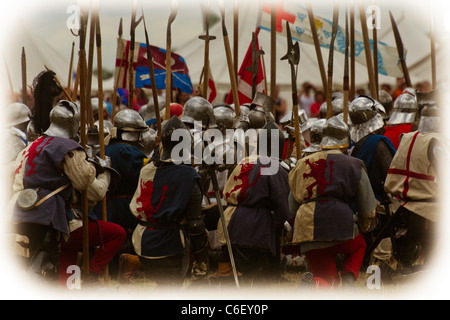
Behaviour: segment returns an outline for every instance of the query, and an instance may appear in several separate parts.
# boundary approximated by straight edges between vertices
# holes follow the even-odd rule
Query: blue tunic
[[[24,188],[38,189],[38,195],[40,199],[60,187],[70,183],[70,181],[63,171],[61,164],[67,154],[71,151],[77,149],[83,149],[81,145],[72,140],[58,137],[42,136],[33,142],[29,148],[23,152],[27,152],[19,168],[15,169],[17,173],[20,167],[25,166],[23,182]],[[57,230],[69,236],[68,222],[72,217],[69,208],[66,204],[71,194],[71,187],[65,189],[48,199],[35,209],[25,211],[21,209],[16,205],[13,212],[12,221],[16,223],[26,222],[44,225],[50,225]]]

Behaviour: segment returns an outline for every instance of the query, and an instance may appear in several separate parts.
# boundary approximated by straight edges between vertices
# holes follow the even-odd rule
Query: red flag
[[[214,80],[211,73],[211,69],[209,66],[208,71],[209,71],[208,78],[208,86],[207,99],[210,103],[214,103],[213,102],[217,96],[217,92]]]
[[[243,105],[245,103],[251,103],[253,99],[252,98],[252,80],[253,76],[251,72],[246,69],[252,65],[252,42],[251,42],[248,49],[238,73],[238,80],[237,78],[239,101],[240,105]],[[256,92],[260,92],[265,93],[264,77],[262,64],[260,55],[258,58],[258,72],[256,82]],[[233,98],[231,90],[230,91],[225,102],[228,104],[233,104]],[[260,28],[258,27],[255,32],[256,44],[256,48],[260,48],[259,45],[258,36]]]

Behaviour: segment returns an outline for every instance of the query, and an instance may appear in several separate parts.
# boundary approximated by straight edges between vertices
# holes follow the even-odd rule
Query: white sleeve
[[[89,187],[87,191],[87,196],[88,200],[94,201],[97,202],[102,200],[105,196],[108,189],[108,187],[110,183],[110,174],[109,172],[105,170],[105,172],[97,176]]]
[[[89,186],[93,183],[95,179],[96,171],[94,165],[86,160],[86,155],[85,151],[81,150],[71,150],[65,157],[62,163],[62,167],[64,172],[70,180],[73,186],[76,190],[81,191],[87,190]]]

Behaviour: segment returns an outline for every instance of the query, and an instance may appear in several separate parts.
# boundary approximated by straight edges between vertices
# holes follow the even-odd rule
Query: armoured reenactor
[[[15,203],[12,219],[18,233],[27,237],[29,244],[29,270],[41,276],[55,276],[54,270],[59,268],[60,283],[65,286],[67,277],[67,266],[76,264],[78,252],[82,249],[82,213],[79,209],[80,191],[87,190],[88,200],[95,202],[103,198],[109,186],[110,172],[106,167],[96,166],[88,160],[85,150],[76,140],[79,128],[79,111],[77,105],[71,102],[62,100],[52,110],[49,115],[50,125],[37,140],[30,144],[18,157],[14,187],[15,197],[11,200]],[[90,261],[89,270],[95,275],[101,275],[125,238],[124,230],[117,225],[90,219],[89,226],[91,236],[89,244],[92,248],[103,244],[103,248],[97,251]]]
[[[25,104],[21,103],[13,103],[7,107],[7,119],[6,123],[7,127],[4,137],[7,147],[4,156],[3,163],[9,163],[14,160],[15,160],[20,151],[24,149],[27,146],[28,142],[26,133],[28,124],[29,124],[31,117],[31,111]]]
[[[414,272],[428,266],[432,253],[436,246],[437,224],[440,220],[441,215],[438,198],[440,191],[440,170],[443,164],[448,163],[449,159],[448,141],[441,133],[441,116],[435,100],[435,103],[428,103],[424,104],[418,126],[418,130],[401,135],[399,148],[393,159],[386,178],[385,187],[386,192],[400,199],[400,205],[394,216],[393,229],[393,234],[392,242],[394,258],[398,261],[398,270],[409,270]],[[407,232],[399,233],[405,228]],[[386,237],[392,236],[388,233]]]
[[[151,162],[141,169],[138,185],[130,205],[131,212],[137,218],[138,222],[133,234],[133,242],[134,248],[142,264],[145,275],[160,285],[172,285],[181,287],[188,270],[188,262],[185,258],[190,254],[194,257],[192,263],[192,275],[194,279],[203,278],[207,275],[208,267],[208,242],[201,209],[202,193],[200,176],[192,166],[182,164],[175,165],[171,156],[172,150],[179,141],[172,141],[172,132],[177,129],[188,130],[178,117],[172,117],[170,120],[163,122],[161,141],[162,145],[161,166],[157,167]]]
[[[310,145],[302,150],[305,156],[309,155],[311,153],[317,152],[321,150],[320,145],[321,142],[323,137],[323,128],[326,122],[326,119],[319,119],[313,123],[310,129]]]
[[[411,90],[405,89],[402,94],[398,96],[396,100],[394,101],[392,113],[388,121],[386,126],[384,135],[389,138],[396,149],[398,148],[399,144],[399,136],[403,133],[411,132],[413,130],[413,126],[415,126],[419,116],[419,112],[416,95]]]
[[[259,154],[249,156],[242,160],[233,171],[226,182],[224,190],[224,198],[227,202],[227,208],[224,213],[226,220],[230,218],[227,226],[237,270],[244,277],[257,284],[279,280],[279,241],[277,241],[280,232],[279,228],[283,226],[285,222],[291,219],[292,215],[289,210],[287,197],[289,192],[288,180],[288,172],[280,165],[283,148],[284,136],[276,123],[272,121],[262,128],[267,130],[267,150],[259,150]],[[222,224],[218,223],[219,240],[225,245]],[[269,167],[274,170],[269,173],[264,174],[264,170]],[[271,142],[275,138],[277,148],[273,149]]]
[[[132,109],[125,109],[120,111],[115,115],[114,122],[115,127],[111,129],[111,138],[109,142],[105,147],[105,155],[111,159],[112,166],[120,175],[120,180],[114,184],[107,194],[107,221],[115,223],[123,227],[127,232],[127,237],[121,249],[110,265],[110,273],[113,278],[118,274],[120,254],[124,254],[122,258],[123,269],[129,269],[129,264],[139,268],[140,266],[131,243],[131,236],[138,222],[130,210],[130,203],[134,193],[138,185],[139,173],[142,167],[150,161],[144,152],[144,134],[150,130],[139,113]],[[94,208],[94,212],[99,220],[102,216],[102,207],[100,203]],[[120,272],[120,281],[129,281],[131,272],[126,275]]]
[[[139,114],[140,114],[148,126],[153,129],[156,130],[156,118],[155,107],[153,98],[152,97],[146,105],[142,105],[139,110]],[[162,97],[158,96],[158,104],[160,107],[164,106],[166,100]]]
[[[364,161],[370,182],[377,201],[377,217],[379,221],[378,227],[381,229],[389,217],[392,205],[392,198],[385,193],[384,185],[390,164],[396,151],[390,140],[386,137],[382,135],[384,131],[384,122],[379,111],[382,107],[378,102],[370,97],[362,96],[353,100],[349,107],[349,116],[354,126],[351,132],[355,145],[351,152],[352,156]],[[374,240],[374,235],[378,230],[364,234],[367,244],[370,246]]]
[[[194,122],[197,122],[203,129],[212,128],[217,128],[217,125],[215,121],[214,114],[213,106],[205,99],[199,96],[194,96],[185,103],[181,117],[182,122],[190,129],[194,129]]]
[[[235,112],[231,106],[227,104],[218,104],[213,107],[213,111],[217,127],[223,134],[225,134],[227,129],[232,129],[235,116]]]
[[[389,119],[392,113],[393,105],[393,101],[392,97],[387,91],[383,90],[379,90],[378,95],[378,100],[384,108],[385,112],[383,114],[382,112],[383,119],[386,124]]]
[[[358,277],[366,246],[362,233],[365,232],[375,214],[376,202],[362,161],[346,154],[349,143],[349,127],[339,118],[335,116],[327,120],[323,128],[323,137],[318,151],[298,160],[295,168],[289,173],[290,199],[290,210],[295,216],[292,243],[299,244],[301,253],[305,254],[311,271],[317,285],[331,286],[339,284],[339,277],[336,267],[336,256],[340,254],[344,255],[341,271],[342,284],[353,284]],[[357,204],[357,216],[351,206],[353,202]]]

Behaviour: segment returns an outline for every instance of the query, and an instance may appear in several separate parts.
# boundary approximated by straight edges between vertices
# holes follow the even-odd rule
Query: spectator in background
[[[139,107],[148,103],[148,99],[146,94],[144,90],[141,88],[136,88],[135,91],[135,95],[136,103]]]
[[[304,82],[302,85],[302,90],[300,94],[299,99],[300,106],[305,112],[308,116],[310,113],[310,108],[312,104],[315,100],[314,96],[315,88],[308,82]]]
[[[399,95],[403,93],[403,91],[407,88],[406,83],[404,78],[397,78],[396,83],[396,88],[393,93],[392,95],[394,102]]]
[[[277,97],[276,104],[276,110],[275,119],[277,124],[281,123],[280,122],[280,120],[287,112],[287,104],[286,100],[279,95],[280,90],[279,85],[276,85],[276,93]]]
[[[315,101],[311,104],[310,108],[310,112],[308,115],[309,118],[318,118],[319,116],[320,107],[326,100],[325,94],[323,91],[319,90],[315,92]]]
[[[383,85],[382,83],[380,89],[386,91],[392,98],[392,87],[391,85],[387,83],[383,83]]]
[[[191,95],[188,93],[183,92],[179,89],[177,89],[176,102],[182,106],[184,106],[185,102],[191,98]]]

